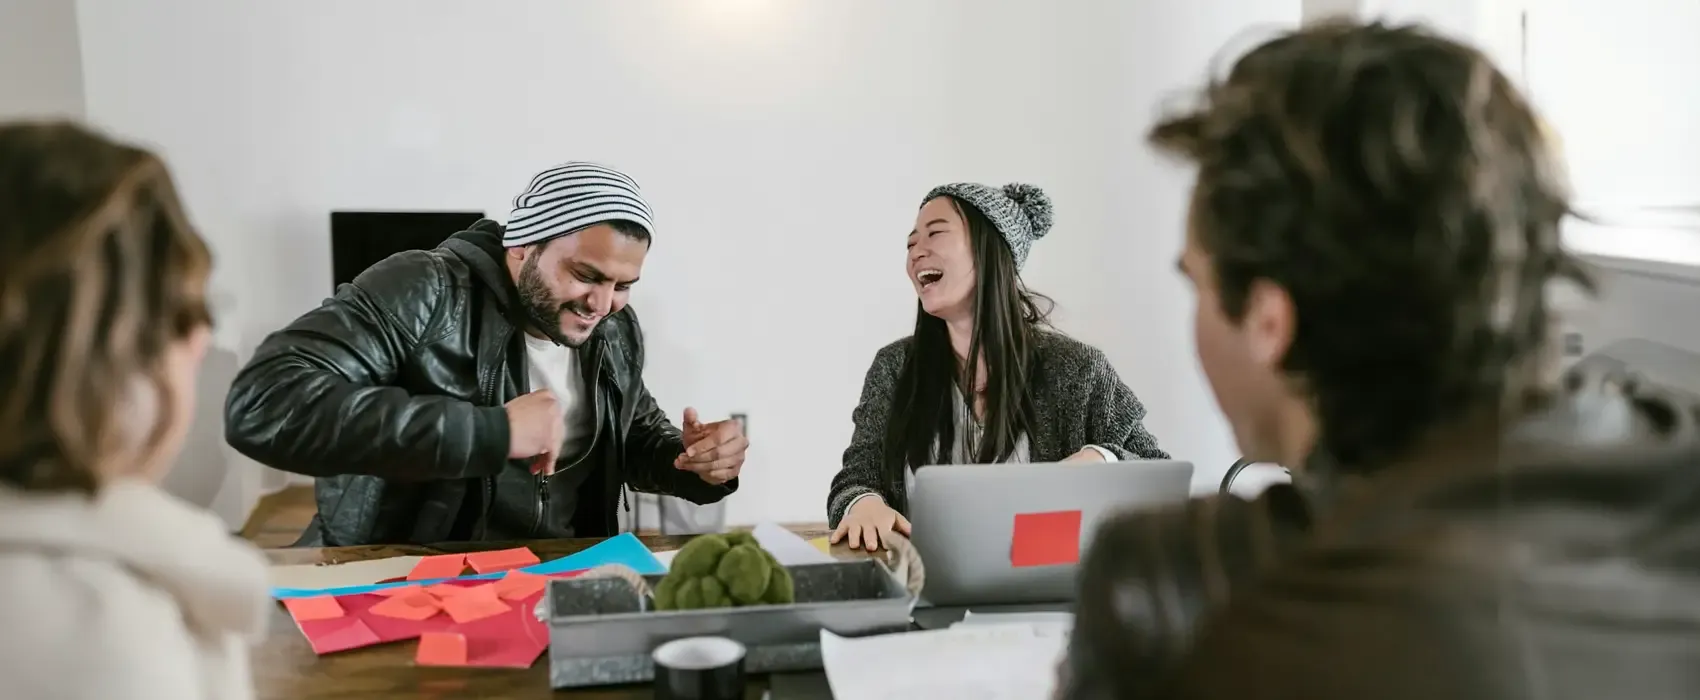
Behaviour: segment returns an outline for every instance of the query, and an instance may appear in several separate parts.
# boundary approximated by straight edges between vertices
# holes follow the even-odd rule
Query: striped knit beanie
[[[1053,206],[1049,196],[1036,186],[1018,183],[1009,184],[1000,188],[974,183],[952,183],[937,187],[930,191],[923,200],[923,204],[939,196],[948,195],[972,206],[983,214],[993,223],[1009,246],[1018,270],[1024,265],[1033,243],[1047,234],[1052,224]]]
[[[653,237],[653,215],[636,182],[625,174],[603,165],[586,162],[567,162],[543,171],[534,177],[524,192],[515,197],[503,238],[503,246],[510,248],[540,243],[598,224],[620,220],[636,223]]]

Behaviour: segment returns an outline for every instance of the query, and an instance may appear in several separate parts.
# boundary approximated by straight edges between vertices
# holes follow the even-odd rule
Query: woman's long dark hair
[[[987,376],[980,440],[966,449],[976,463],[993,463],[1008,458],[1033,424],[1033,409],[1027,387],[1033,366],[1036,335],[1048,322],[1051,300],[1026,288],[1017,271],[1012,252],[994,225],[979,210],[947,195],[965,223],[977,276],[973,297],[974,324],[966,361],[956,358],[945,322],[927,313],[917,300],[917,318],[912,342],[897,383],[888,424],[883,465],[889,483],[902,485],[904,469],[948,462],[954,446],[963,438],[956,435],[953,388],[959,386],[969,406],[973,406],[978,364],[972,358],[983,357]]]

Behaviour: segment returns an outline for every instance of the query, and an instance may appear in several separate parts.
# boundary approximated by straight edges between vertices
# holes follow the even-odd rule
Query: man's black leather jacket
[[[1122,514],[1101,525],[1081,568],[1074,635],[1059,674],[1057,698],[1066,700],[1248,698],[1339,699],[1700,698],[1700,694],[1700,493],[1700,449],[1696,449],[1696,410],[1692,397],[1585,374],[1572,375],[1566,398],[1510,431],[1464,430],[1441,446],[1359,480],[1315,472],[1249,500],[1215,496],[1163,511]],[[1605,435],[1603,416],[1633,416]]]
[[[226,402],[226,439],[243,454],[274,468],[315,477],[318,515],[300,544],[344,545],[612,535],[625,487],[711,504],[737,489],[736,479],[718,487],[672,465],[683,449],[681,436],[646,390],[642,376],[644,349],[640,325],[630,306],[606,318],[580,351],[598,430],[584,468],[571,470],[572,478],[533,476],[523,462],[507,460],[510,438],[504,403],[529,391],[517,290],[503,262],[500,225],[486,219],[432,250],[402,252],[369,268],[322,305],[266,339],[234,381]]]

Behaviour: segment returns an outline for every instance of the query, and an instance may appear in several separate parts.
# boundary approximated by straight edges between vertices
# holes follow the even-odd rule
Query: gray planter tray
[[[819,634],[823,628],[845,637],[907,630],[914,599],[884,565],[872,559],[788,567],[794,579],[796,604],[682,611],[656,611],[648,596],[642,596],[627,581],[616,578],[551,580],[541,613],[548,622],[550,638],[549,656],[551,685],[556,689],[651,681],[654,675],[650,652],[662,643],[679,638],[704,635],[727,636],[747,646],[746,672],[759,673],[821,669]],[[652,590],[662,577],[645,577]]]

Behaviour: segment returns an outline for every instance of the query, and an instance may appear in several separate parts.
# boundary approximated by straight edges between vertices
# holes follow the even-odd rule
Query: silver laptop
[[[1168,460],[1134,460],[1130,461],[928,466],[916,471],[908,499],[913,542],[925,567],[925,582],[921,596],[923,605],[951,606],[1070,602],[1075,596],[1075,563],[1017,566],[1011,562],[1016,515],[1080,511],[1079,556],[1083,558],[1097,524],[1107,516],[1120,511],[1180,502],[1188,497],[1193,468],[1191,462]]]

